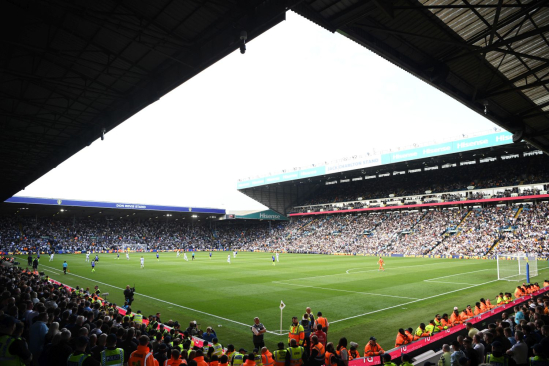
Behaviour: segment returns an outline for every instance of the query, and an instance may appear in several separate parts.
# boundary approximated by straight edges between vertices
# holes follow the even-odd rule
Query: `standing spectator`
[[[259,350],[265,347],[264,338],[264,334],[266,330],[265,326],[261,323],[259,318],[255,316],[254,321],[254,323],[251,328],[251,329],[253,333],[253,340],[254,348],[256,348]]]
[[[459,342],[455,340],[452,344],[453,353],[451,355],[451,366],[459,366],[459,359],[466,356],[462,350],[461,351],[461,346]]]
[[[45,337],[48,331],[48,328],[46,324],[48,317],[47,313],[42,312],[37,315],[35,323],[31,326],[29,332],[30,336],[29,339],[29,343],[30,351],[32,352],[34,360],[38,360],[41,353],[44,347],[45,343]]]
[[[474,349],[472,343],[472,339],[468,337],[467,337],[463,339],[463,344],[464,348],[463,351],[468,360],[467,365],[468,366],[478,366],[481,362],[482,364],[482,359],[478,358],[478,354],[477,353]]]
[[[317,326],[317,330],[313,333],[312,333],[310,338],[311,340],[310,344],[312,344],[312,337],[316,336],[318,340],[318,342],[322,344],[325,348],[326,347],[327,341],[327,334],[322,331],[322,327],[319,323]]]
[[[515,362],[517,366],[526,366],[528,363],[528,347],[523,340],[524,334],[520,331],[516,331],[515,336],[516,343],[512,347],[512,348],[506,351],[507,355],[511,356]]]
[[[347,348],[347,340],[345,337],[341,338],[340,338],[336,351],[338,354],[341,360],[345,366],[348,366],[349,362],[349,356],[346,346]]]
[[[329,324],[327,318],[322,317],[322,312],[318,312],[317,315],[316,323],[314,324],[321,324],[322,326],[322,331],[326,333],[327,335]]]
[[[442,354],[438,362],[438,366],[451,366],[451,354],[450,347],[448,344],[444,344],[442,348],[443,353]]]
[[[484,361],[485,351],[485,347],[483,343],[482,342],[481,334],[477,334],[473,337],[473,341],[474,349],[477,353],[479,361]]]
[[[35,258],[32,264],[33,268],[33,271],[37,271],[39,263],[38,258]]]
[[[302,320],[301,321],[301,325],[303,326],[304,330],[304,342],[303,346],[307,349],[309,349],[311,345],[309,345],[312,328],[312,324],[309,319],[309,317],[307,313],[305,313]]]

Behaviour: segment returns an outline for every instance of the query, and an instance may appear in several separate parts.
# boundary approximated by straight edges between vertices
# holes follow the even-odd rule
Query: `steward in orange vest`
[[[322,331],[326,333],[327,335],[329,325],[327,319],[323,317],[322,316],[322,312],[318,312],[317,315],[317,319],[315,320],[315,324],[318,324],[322,325]]]
[[[178,366],[182,364],[184,360],[180,359],[180,352],[176,349],[172,349],[171,354],[171,358],[165,361],[164,365],[162,366]]]
[[[460,315],[457,307],[454,307],[454,310],[450,318],[450,322],[452,325],[456,325],[461,324],[463,323],[465,319],[462,319],[461,315]]]
[[[136,351],[132,352],[128,361],[128,364],[134,366],[159,366],[158,362],[153,356],[152,351],[151,353],[148,346],[149,342],[149,337],[143,334],[139,339],[139,344]]]
[[[408,336],[405,332],[403,328],[400,328],[398,331],[396,338],[395,345],[395,347],[399,347],[410,343],[412,342],[412,338]]]
[[[322,366],[325,362],[325,352],[326,354],[325,348],[323,344],[319,342],[318,338],[316,335],[312,335],[311,338],[311,353],[309,357],[309,365],[312,366]]]
[[[366,344],[364,352],[364,357],[367,357],[376,356],[384,354],[384,351],[379,344],[376,343],[376,338],[374,337],[370,337],[370,341]]]
[[[261,349],[261,354],[262,362],[263,366],[274,366],[274,361],[271,353],[266,346]]]

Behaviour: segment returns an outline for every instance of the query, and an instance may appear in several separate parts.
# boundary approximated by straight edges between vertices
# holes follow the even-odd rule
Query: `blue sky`
[[[220,208],[231,210],[262,209],[262,205],[235,190],[238,179],[282,169],[362,154],[373,149],[392,148],[491,129],[494,124],[432,87],[340,34],[332,34],[290,11],[285,21],[249,43],[243,56],[238,50],[215,64],[108,133],[104,141],[98,140],[17,194],[26,196]]]

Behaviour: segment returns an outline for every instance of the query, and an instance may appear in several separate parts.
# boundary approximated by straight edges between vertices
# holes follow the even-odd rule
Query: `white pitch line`
[[[230,319],[219,316],[198,310],[181,305],[170,302],[150,296],[142,294],[135,292],[135,294],[157,301],[161,302],[195,312],[223,320],[244,326],[251,327],[251,325],[243,323]],[[67,273],[70,275],[82,278],[88,280],[107,286],[121,290],[125,289],[109,284],[105,283],[92,279],[72,273]],[[267,333],[275,334],[276,335],[281,335],[274,332],[267,330]],[[51,267],[43,265],[46,267],[52,268]]]
[[[469,285],[472,283],[455,282],[435,281],[437,280],[424,280],[424,282],[435,283],[453,284],[458,284]]]
[[[492,268],[488,268],[490,269],[485,269],[473,271],[460,273],[451,275],[444,276],[428,279],[423,281],[429,281],[434,280],[451,277],[458,276],[466,274],[475,273],[485,271],[491,271],[495,270]]]
[[[279,281],[272,281],[272,283],[289,286],[295,286],[302,287],[319,289],[335,291],[351,293],[369,295],[381,296],[388,297],[399,298],[417,300],[417,298],[406,297],[400,296],[381,294],[376,293],[364,292],[345,290],[332,288],[328,288],[313,286],[304,285],[296,284],[283,283]]]
[[[391,309],[400,307],[401,306],[423,301],[433,298],[452,293],[479,286],[488,284],[493,282],[500,281],[496,279],[496,280],[489,281],[484,283],[470,286],[455,290],[444,293],[439,293],[435,295],[421,299],[419,299],[385,308],[376,310],[369,312],[350,317],[345,318],[332,321],[330,321],[331,324],[364,316],[380,312]]]

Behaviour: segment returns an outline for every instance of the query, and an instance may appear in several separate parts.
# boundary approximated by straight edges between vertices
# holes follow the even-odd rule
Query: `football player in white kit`
[[[177,250],[177,252],[176,257],[180,257],[180,250]]]
[[[86,262],[87,262],[91,261],[89,259],[91,253],[89,252],[91,251],[87,251],[86,254]]]
[[[144,267],[144,258],[142,255],[140,260],[141,266],[142,270]]]
[[[229,253],[227,261],[230,265],[231,261],[231,257]]]
[[[184,253],[184,260],[187,261],[188,261],[187,255],[185,251]]]
[[[50,259],[49,260],[50,262],[53,261],[54,256],[54,252],[52,250],[52,253],[50,255]]]
[[[279,254],[280,253],[276,252],[276,261],[279,262]]]

